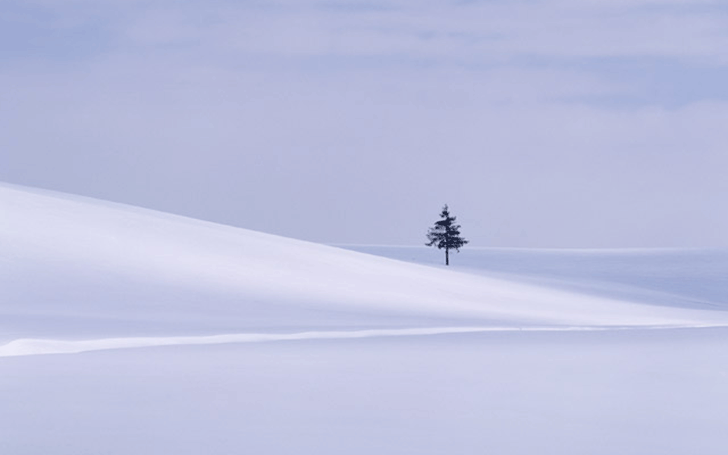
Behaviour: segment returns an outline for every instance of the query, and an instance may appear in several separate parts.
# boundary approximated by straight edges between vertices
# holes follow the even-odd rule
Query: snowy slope
[[[583,332],[518,332],[220,345],[125,349],[70,355],[0,357],[0,453],[16,455],[76,455],[80,454],[135,455],[177,454],[182,455],[235,454],[288,455],[467,455],[480,454],[519,455],[547,454],[568,455],[724,455],[728,440],[724,425],[728,418],[726,329],[684,329]]]
[[[339,249],[96,200],[2,185],[0,189],[0,257],[3,263],[0,278],[0,328],[5,339],[46,336],[81,338],[111,336],[213,335],[257,331],[289,332],[316,329],[452,326],[516,327],[539,325],[621,326],[642,325],[710,325],[726,323],[725,314],[645,305],[546,288],[489,277],[412,264]]]
[[[480,274],[608,298],[666,306],[724,311],[728,310],[728,249],[536,249],[467,247],[453,257],[453,269],[464,272]],[[348,245],[343,247],[356,251],[422,264],[438,266],[442,263],[442,252],[422,246],[390,246]]]
[[[593,455],[723,455],[728,442],[724,427],[728,417],[727,335],[722,252],[708,252],[698,258],[686,252],[667,257],[658,252],[631,253],[464,250],[449,270],[439,265],[439,252],[423,249],[364,250],[421,263],[415,264],[222,226],[116,204],[0,184],[0,453],[16,455],[128,455],[246,453],[269,455],[402,455],[534,454]]]

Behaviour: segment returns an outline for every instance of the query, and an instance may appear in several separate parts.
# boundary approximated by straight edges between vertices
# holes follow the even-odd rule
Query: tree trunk
[[[449,249],[447,248],[445,248],[446,256],[446,265],[449,266]]]

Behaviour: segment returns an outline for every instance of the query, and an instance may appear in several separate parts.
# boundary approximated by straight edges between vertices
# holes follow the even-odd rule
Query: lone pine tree
[[[439,249],[445,249],[445,262],[449,267],[449,251],[453,249],[459,252],[460,247],[470,242],[460,236],[460,230],[461,226],[455,223],[456,217],[450,215],[447,204],[445,205],[440,215],[442,219],[436,222],[434,226],[430,228],[427,237],[429,241],[426,246],[435,246]]]

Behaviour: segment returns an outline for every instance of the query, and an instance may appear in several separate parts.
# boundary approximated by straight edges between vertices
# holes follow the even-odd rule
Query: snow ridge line
[[[589,331],[624,330],[635,329],[666,329],[723,327],[722,325],[699,325],[681,326],[566,326],[558,327],[441,327],[390,329],[374,329],[350,331],[314,331],[294,333],[250,333],[203,336],[143,337],[110,338],[86,340],[20,339],[14,340],[0,347],[0,357],[24,356],[50,354],[71,354],[91,351],[181,345],[199,345],[307,340],[372,338],[381,337],[416,336],[485,332],[514,332],[519,331],[542,332]]]

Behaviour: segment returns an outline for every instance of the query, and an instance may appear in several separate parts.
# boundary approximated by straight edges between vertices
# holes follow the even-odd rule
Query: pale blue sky
[[[728,193],[728,8],[718,1],[595,0],[451,1],[420,0],[340,1],[5,0],[0,6],[0,180],[89,195],[308,240],[337,243],[419,244],[444,203],[448,203],[474,245],[533,247],[728,246],[728,215],[723,207]]]

